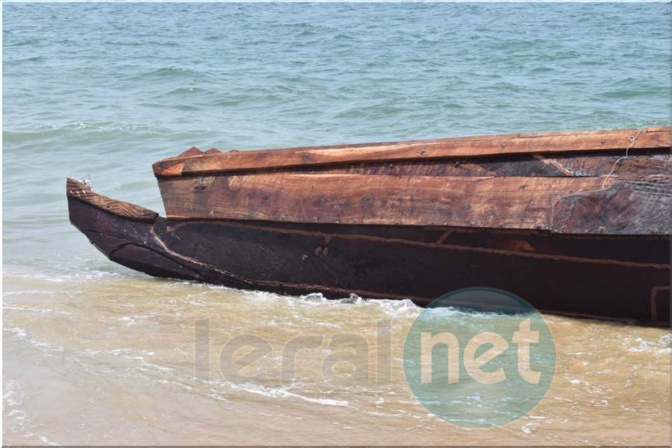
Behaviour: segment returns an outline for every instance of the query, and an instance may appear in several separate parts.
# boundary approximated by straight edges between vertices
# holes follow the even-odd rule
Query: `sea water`
[[[643,127],[670,124],[670,4],[657,3],[615,4],[428,4],[202,4],[178,3],[117,4],[3,4],[3,433],[6,444],[209,444],[355,444],[495,445],[670,444],[670,330],[544,315],[557,347],[555,378],[545,396],[531,412],[504,426],[487,429],[464,428],[431,414],[411,393],[403,373],[403,339],[421,310],[408,301],[372,301],[357,297],[330,302],[318,295],[294,297],[152,278],[108,262],[68,221],[64,179],[91,175],[95,191],[164,212],[150,163],[191,148],[246,149],[398,140],[510,132]],[[337,335],[356,335],[367,341],[370,374],[337,384],[326,379],[324,367]],[[240,375],[228,375],[223,357],[230,342],[240,336],[267,341],[270,352]],[[283,350],[292,339],[308,335],[322,338],[320,348],[303,351],[296,361],[296,377],[282,378]],[[456,323],[498,328],[497,316],[457,314]]]

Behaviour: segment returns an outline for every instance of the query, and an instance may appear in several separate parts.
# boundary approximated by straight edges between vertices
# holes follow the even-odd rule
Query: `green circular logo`
[[[432,413],[445,420],[465,427],[490,427],[503,425],[518,419],[533,409],[546,394],[555,372],[556,352],[552,335],[542,316],[524,300],[510,293],[501,290],[485,288],[462,289],[445,295],[436,300],[417,317],[407,334],[404,345],[404,369],[407,381],[416,398]]]

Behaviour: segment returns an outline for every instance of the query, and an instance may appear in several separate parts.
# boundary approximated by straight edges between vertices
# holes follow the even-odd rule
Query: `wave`
[[[212,80],[213,76],[210,72],[202,71],[174,66],[164,67],[149,71],[125,76],[122,80],[133,81],[141,81],[145,82],[154,81],[177,80],[182,79],[199,80]]]
[[[230,387],[234,390],[241,391],[271,398],[284,398],[297,399],[308,402],[328,406],[351,407],[350,403],[345,400],[341,400],[324,397],[319,397],[315,398],[291,392],[285,387],[265,387],[260,385],[249,383],[239,384],[230,383]]]
[[[186,96],[205,95],[213,93],[210,90],[198,87],[180,87],[166,93],[166,95],[173,96],[181,96],[179,97]]]
[[[51,294],[55,292],[47,285],[62,284],[98,283],[102,280],[109,279],[119,279],[123,276],[119,271],[86,267],[90,260],[79,260],[86,265],[74,267],[50,260],[50,270],[40,268],[42,267],[28,267],[13,265],[5,266],[3,270],[3,281],[4,285],[19,284],[23,287],[19,290],[13,291],[5,289],[3,293],[4,297],[25,295],[30,296],[36,294]],[[117,266],[109,265],[115,268]],[[77,271],[72,273],[73,269]]]
[[[106,121],[92,122],[84,122],[79,121],[73,122],[54,124],[40,124],[35,126],[31,129],[24,131],[10,131],[9,134],[26,134],[41,135],[47,133],[51,133],[72,130],[80,130],[85,129],[100,132],[120,131],[127,132],[132,132],[141,131],[154,133],[158,134],[165,133],[166,129],[158,126],[154,126],[146,124],[139,124],[123,122]]]

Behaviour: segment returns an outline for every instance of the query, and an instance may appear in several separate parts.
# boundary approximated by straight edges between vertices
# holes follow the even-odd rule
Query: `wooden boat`
[[[670,235],[672,228],[672,167],[670,126],[640,129],[499,135],[385,143],[246,151],[191,150],[153,164],[166,210],[166,219],[154,211],[97,194],[85,183],[68,179],[67,186],[70,219],[108,259],[154,276],[196,280],[233,287],[296,294],[319,292],[328,297],[346,297],[351,293],[367,298],[408,299],[422,306],[453,290],[474,287],[499,288],[518,295],[542,311],[660,323],[670,322]]]

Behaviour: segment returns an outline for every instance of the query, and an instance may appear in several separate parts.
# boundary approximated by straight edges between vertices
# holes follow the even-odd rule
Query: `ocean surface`
[[[404,378],[402,351],[404,336],[422,310],[407,301],[373,301],[351,296],[331,302],[318,295],[295,297],[151,278],[109,262],[68,222],[64,179],[91,175],[95,191],[163,211],[150,163],[191,148],[241,149],[380,141],[528,131],[638,127],[670,124],[670,4],[25,4],[3,4],[3,430],[4,444],[119,445],[331,444],[520,445],[670,445],[670,330],[544,315],[556,345],[556,372],[547,394],[535,408],[510,424],[486,429],[462,427],[433,415],[415,398]],[[343,334],[362,336],[368,343],[370,358],[382,348],[392,352],[386,382],[359,378],[341,385],[324,379],[324,359],[334,353],[328,342]],[[228,341],[240,335],[264,339],[273,350],[244,377],[226,375],[221,363]],[[282,348],[302,334],[323,337],[323,346],[302,353],[295,379],[281,377]],[[451,318],[462,324],[497,328],[497,316],[455,313]]]

